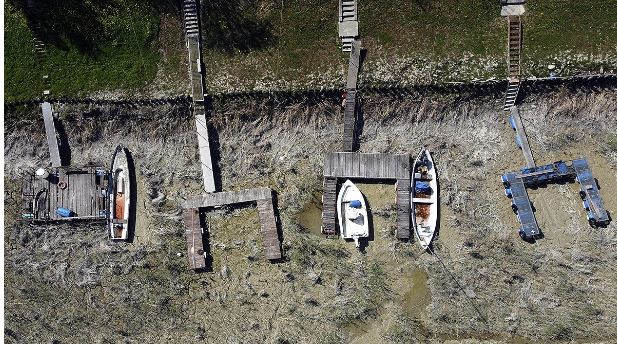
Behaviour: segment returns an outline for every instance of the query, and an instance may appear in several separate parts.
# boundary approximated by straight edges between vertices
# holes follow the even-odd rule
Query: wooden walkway
[[[281,244],[278,233],[277,224],[277,218],[274,207],[272,190],[268,188],[257,188],[237,191],[219,192],[190,197],[185,200],[182,205],[185,210],[197,211],[200,208],[211,208],[234,204],[251,203],[255,202],[258,210],[265,255],[267,259],[272,260],[280,259],[282,257],[281,248]],[[187,234],[195,226],[191,227],[192,222],[186,222],[187,218],[185,216],[185,225],[187,228]],[[187,242],[190,251],[194,239],[187,235]],[[195,233],[195,229],[193,231],[189,233]]]
[[[183,209],[183,219],[186,229],[187,251],[187,255],[190,268],[194,270],[200,270],[206,268],[206,256],[203,244],[203,230],[201,226],[200,214],[198,209]]]
[[[197,0],[184,0],[183,5],[183,14],[186,40],[189,62],[189,76],[191,88],[193,104],[193,111],[195,119],[203,182],[205,192],[217,192],[214,176],[209,140],[208,129],[204,106],[205,94],[205,81],[201,50],[201,39],[199,27],[199,4]]]
[[[43,102],[41,106],[43,115],[45,128],[52,166],[53,167],[59,167],[62,165],[61,160],[56,130],[55,127],[53,115],[53,110],[51,104],[48,102]]]
[[[410,160],[409,155],[405,154],[398,155],[394,154],[366,153],[340,152],[333,152],[326,155],[324,166],[324,177],[352,178],[373,179],[387,179],[391,180],[406,179],[410,179]]]
[[[526,163],[526,167],[534,167],[536,166],[529,144],[525,129],[516,106],[513,106],[510,111],[512,120],[514,124],[517,135],[517,143],[519,144],[524,156]]]
[[[45,179],[30,173],[24,177],[22,188],[22,197],[24,201],[22,212],[24,219],[38,221],[63,221],[87,219],[94,220],[106,220],[105,212],[107,208],[107,197],[105,192],[107,188],[107,172],[105,167],[95,167],[73,168],[60,167],[48,169],[49,177]],[[73,212],[70,217],[61,217],[55,212],[59,208],[66,208]]]
[[[353,40],[350,55],[348,73],[346,85],[346,96],[344,110],[343,146],[341,150],[350,152],[355,150],[356,143],[357,99],[356,97],[357,93],[356,89],[358,76],[360,65],[361,41]]]
[[[396,180],[397,218],[397,239],[409,239],[410,235],[410,160],[409,155],[375,154],[340,152],[328,153],[325,158],[322,220],[322,235],[332,235],[336,233],[336,203],[338,183],[339,178],[378,180]]]

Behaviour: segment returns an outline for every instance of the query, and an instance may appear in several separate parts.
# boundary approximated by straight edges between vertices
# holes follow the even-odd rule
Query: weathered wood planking
[[[248,189],[236,191],[220,192],[188,197],[182,204],[183,208],[202,208],[224,206],[222,205],[252,202],[261,199],[268,199],[272,198],[272,192],[270,188],[256,188],[252,189]]]
[[[187,256],[190,268],[194,270],[204,269],[206,265],[205,253],[203,245],[203,229],[201,228],[201,224],[199,210],[195,208],[191,209],[183,209],[183,222],[184,222],[187,245]]]
[[[326,155],[324,166],[324,177],[350,178],[373,179],[390,179],[394,180],[405,179],[410,179],[410,162],[409,155],[404,154],[398,155],[386,154],[343,152],[333,152]]]
[[[361,41],[357,40],[354,40],[351,45],[351,49],[348,68],[347,83],[347,89],[351,89],[355,90],[357,87],[357,82],[359,71],[360,65],[361,45]]]
[[[41,106],[43,115],[47,141],[50,153],[51,163],[52,161],[52,167],[59,167],[62,165],[60,157],[59,147],[56,132],[53,115],[53,110],[51,104],[47,102],[43,102]]]
[[[96,176],[97,170],[103,170],[103,167],[86,167],[84,168],[52,168],[49,172],[51,178],[44,179],[31,175],[26,176],[21,194],[25,201],[24,206],[29,208],[37,206],[33,213],[35,221],[57,221],[83,219],[105,220],[105,215],[100,212],[106,208],[105,195],[101,192],[107,188],[107,179],[102,176]],[[56,214],[57,208],[67,208],[74,212],[73,216],[64,218]],[[35,204],[37,194],[46,195],[40,205]],[[66,187],[62,189],[58,185],[60,181],[66,183]],[[24,208],[24,213],[29,210]]]
[[[272,190],[269,188],[257,188],[235,191],[211,193],[199,196],[193,196],[184,201],[182,205],[184,209],[192,209],[216,207],[226,205],[255,202],[258,209],[261,232],[263,239],[264,250],[266,258],[272,260],[280,259],[282,255],[281,252],[281,243],[278,234],[277,223],[272,195]]]
[[[344,117],[343,140],[343,151],[352,152],[354,149],[356,137],[356,89],[346,89],[346,97],[344,111]]]
[[[337,178],[327,177],[324,179],[323,188],[322,205],[323,203],[322,212],[322,222],[321,233],[324,235],[336,235],[336,209],[337,191],[338,185]]]
[[[280,259],[281,257],[281,244],[279,239],[275,215],[274,215],[272,198],[265,199],[258,199],[256,200],[261,226],[261,232],[263,240],[264,252],[267,259],[271,260]]]
[[[196,102],[203,102],[204,98],[204,80],[201,65],[200,38],[191,36],[187,38],[187,46],[189,58],[189,69],[192,93],[193,101]]]
[[[401,179],[397,180],[396,187],[396,199],[397,215],[396,226],[397,224],[396,237],[399,239],[410,239],[410,188],[411,184],[409,179]]]

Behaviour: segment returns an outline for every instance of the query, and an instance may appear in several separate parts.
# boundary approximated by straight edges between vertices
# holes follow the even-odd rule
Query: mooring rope
[[[484,323],[488,325],[488,322],[473,300],[469,297],[460,283],[446,266],[445,264],[439,255],[432,249],[430,247],[427,247],[428,251],[437,258],[437,259],[441,264],[446,272],[448,273],[451,278],[457,285],[463,294],[467,299],[472,306],[477,312]]]

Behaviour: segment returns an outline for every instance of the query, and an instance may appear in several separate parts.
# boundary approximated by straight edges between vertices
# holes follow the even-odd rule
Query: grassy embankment
[[[177,94],[186,83],[185,58],[180,19],[174,2],[140,0],[136,3],[117,0],[103,6],[90,1],[74,5],[64,2],[43,8],[50,23],[45,25],[48,57],[45,63],[38,64],[33,51],[32,35],[22,11],[9,4],[5,5],[6,100],[25,99],[39,96],[44,88],[42,74],[49,74],[51,94],[75,96],[120,89],[123,95],[148,94],[147,87],[158,89],[156,95]],[[203,9],[204,52],[209,90],[213,92],[259,89],[282,89],[312,87],[338,87],[348,62],[338,47],[336,1],[310,1],[282,2],[270,0],[250,1],[249,0],[204,2]],[[362,1],[359,8],[360,34],[368,52],[361,83],[417,83],[470,80],[505,76],[505,20],[499,16],[499,3],[495,1],[454,0],[393,2],[381,0]],[[525,75],[546,76],[546,65],[553,62],[562,75],[615,69],[616,31],[613,15],[617,0],[598,2],[594,0],[564,1],[539,0],[529,4],[525,20]]]
[[[170,48],[160,43],[160,38],[172,33],[181,39],[181,31],[165,24],[167,16],[149,0],[133,1],[117,0],[103,4],[91,1],[79,2],[43,2],[40,14],[26,14],[23,8],[13,5],[9,2],[5,2],[5,96],[6,100],[28,99],[41,96],[44,89],[50,89],[53,96],[83,96],[98,91],[122,89],[129,93],[141,90],[153,82],[160,65],[167,72],[182,61],[182,49],[174,51],[174,57],[166,53]],[[39,21],[41,38],[46,45],[47,57],[38,59],[34,49],[32,26]],[[45,85],[42,75],[49,75],[49,84]],[[163,27],[170,32],[159,32]]]

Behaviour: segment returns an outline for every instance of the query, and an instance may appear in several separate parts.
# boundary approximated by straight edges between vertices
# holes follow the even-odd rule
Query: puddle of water
[[[410,281],[409,287],[403,296],[402,308],[411,318],[421,318],[425,311],[431,300],[431,295],[427,285],[428,279],[428,274],[423,270],[419,269],[413,271],[404,278],[408,284]]]
[[[321,194],[317,194],[313,196],[311,201],[306,204],[297,216],[298,223],[301,227],[305,228],[311,233],[317,235],[321,235],[322,207],[321,198],[322,200]]]

